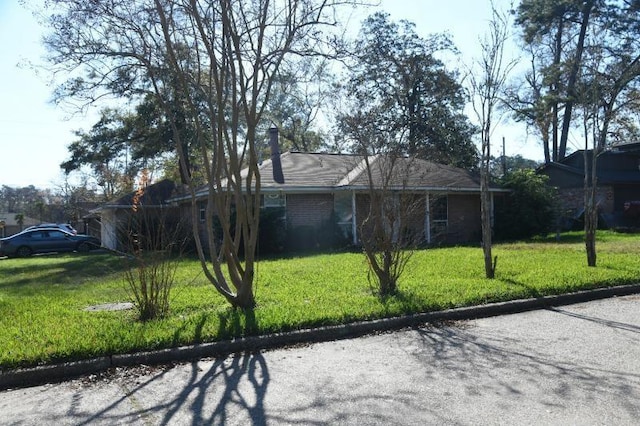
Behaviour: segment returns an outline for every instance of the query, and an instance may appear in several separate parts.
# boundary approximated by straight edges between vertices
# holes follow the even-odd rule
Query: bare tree
[[[399,279],[418,244],[424,239],[421,226],[424,221],[424,195],[412,194],[407,188],[407,183],[413,170],[412,164],[414,159],[389,153],[370,157],[365,154],[364,159],[368,184],[368,211],[360,227],[360,237],[370,269],[375,275],[378,286],[378,291],[381,296],[396,294]]]
[[[626,120],[629,112],[637,111],[640,106],[640,56],[637,52],[640,47],[637,36],[632,30],[626,33],[620,31],[623,22],[627,29],[637,28],[639,18],[623,19],[630,14],[621,8],[618,15],[612,14],[609,20],[594,22],[591,31],[591,41],[587,48],[587,59],[582,70],[582,95],[585,143],[584,160],[584,218],[585,244],[588,266],[595,267],[597,263],[596,232],[598,224],[597,171],[598,158],[610,147],[609,139],[612,127],[616,125],[618,120]],[[592,145],[589,150],[589,137]]]
[[[59,98],[79,100],[84,105],[106,95],[129,99],[145,95],[155,96],[170,123],[182,169],[187,170],[187,160],[179,124],[184,119],[175,115],[176,109],[182,112],[193,129],[194,147],[200,154],[206,179],[207,242],[200,238],[196,185],[186,176],[191,197],[193,232],[203,271],[214,286],[234,307],[249,308],[255,305],[253,283],[259,220],[260,177],[256,143],[257,131],[270,96],[275,76],[287,55],[313,55],[322,50],[325,40],[321,31],[322,27],[336,25],[336,8],[353,0],[286,0],[274,2],[254,0],[137,0],[119,1],[51,0],[51,5],[58,11],[49,20],[52,33],[46,42],[54,69],[70,77],[57,91]],[[220,220],[222,235],[214,235],[213,216]],[[162,94],[168,92],[176,94],[170,104]]]
[[[496,10],[493,6],[493,15],[490,25],[489,33],[480,41],[481,53],[470,72],[470,87],[472,98],[473,108],[480,126],[481,150],[480,168],[481,180],[481,204],[482,244],[486,278],[494,278],[497,259],[492,258],[492,201],[489,189],[490,182],[491,140],[497,106],[501,101],[501,96],[506,84],[508,75],[515,65],[515,60],[505,61],[504,49],[509,36],[508,29],[509,22],[507,15]]]
[[[412,193],[407,189],[411,179],[420,179],[416,175],[420,169],[426,172],[422,164],[416,165],[413,161],[419,161],[403,155],[404,138],[406,131],[376,113],[377,109],[373,108],[366,112],[363,108],[349,114],[342,114],[339,120],[341,131],[353,143],[355,151],[362,155],[354,170],[364,177],[363,185],[367,188],[365,193],[360,196],[357,211],[362,211],[363,218],[359,226],[359,238],[369,265],[369,271],[376,281],[378,293],[382,298],[396,293],[399,279],[413,253],[413,249],[423,240],[424,209],[425,203],[424,195]]]

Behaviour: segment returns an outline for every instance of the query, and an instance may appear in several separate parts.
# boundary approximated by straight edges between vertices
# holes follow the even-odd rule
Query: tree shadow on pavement
[[[72,406],[68,416],[84,418],[78,425],[110,422],[128,424],[142,423],[147,424],[163,424],[223,425],[229,423],[238,423],[238,418],[247,419],[251,425],[266,425],[264,401],[270,379],[266,362],[262,354],[248,352],[211,360],[193,361],[190,369],[165,368],[161,373],[149,376],[142,382],[137,381],[135,376],[109,380],[117,383],[124,395],[88,418],[76,413]],[[174,377],[177,371],[184,371],[188,376]]]
[[[230,358],[215,359],[208,371],[201,375],[199,363],[192,363],[191,378],[180,393],[165,408],[166,413],[161,423],[166,424],[172,423],[172,419],[185,404],[189,404],[188,412],[192,416],[191,424],[227,424],[230,411],[237,411],[244,412],[253,425],[265,425],[264,400],[269,382],[269,374],[264,357],[259,353],[234,354]],[[242,386],[246,382],[251,386]]]
[[[539,333],[528,336],[526,332],[515,337],[507,334],[500,335],[494,330],[483,328],[479,330],[470,323],[459,323],[455,326],[415,328],[422,343],[411,351],[424,367],[428,378],[457,384],[458,391],[471,400],[483,401],[489,395],[515,411],[532,401],[551,410],[564,407],[568,399],[583,404],[601,404],[603,396],[608,396],[615,400],[618,408],[623,407],[629,416],[637,415],[640,396],[640,372],[609,364],[607,359],[576,357],[570,356],[571,352],[585,350],[586,347],[571,347],[565,333],[572,333],[576,330],[563,330],[545,337]],[[637,334],[639,327],[565,312],[557,312],[610,327],[618,328]],[[540,326],[523,323],[523,328]]]
[[[553,307],[547,308],[547,309],[556,313],[568,316],[575,318],[592,322],[608,327],[627,331],[640,334],[640,326],[635,325],[616,321],[609,320],[592,316],[585,315]]]

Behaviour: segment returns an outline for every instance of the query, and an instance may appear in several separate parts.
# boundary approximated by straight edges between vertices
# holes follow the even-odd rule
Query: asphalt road
[[[56,384],[0,392],[0,424],[33,425],[99,424],[174,425],[226,424],[231,425],[303,424],[403,425],[446,424],[464,425],[483,424],[636,425],[640,423],[640,296],[634,295],[545,310],[415,329],[332,342],[162,367],[138,367]]]

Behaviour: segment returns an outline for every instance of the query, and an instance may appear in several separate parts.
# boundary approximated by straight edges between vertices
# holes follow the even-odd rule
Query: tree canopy
[[[463,112],[467,99],[455,71],[447,69],[442,61],[437,58],[438,53],[455,51],[451,42],[445,35],[434,35],[424,39],[417,35],[413,24],[407,21],[394,22],[389,20],[389,14],[376,13],[365,20],[353,47],[353,55],[349,65],[350,70],[345,88],[348,110],[341,115],[342,130],[347,138],[365,121],[371,123],[372,127],[396,135],[390,140],[384,140],[385,145],[394,144],[396,151],[437,162],[471,169],[477,165],[476,151],[471,139],[476,130]],[[390,149],[372,139],[369,143],[369,150]]]
[[[593,75],[589,70],[595,61],[604,66],[603,58],[609,63],[615,56],[633,68],[639,27],[637,2],[621,2],[614,0],[522,0],[516,10],[516,24],[520,31],[525,50],[530,56],[531,69],[524,75],[523,83],[518,89],[512,90],[508,97],[510,106],[514,109],[516,118],[534,127],[542,138],[545,162],[558,161],[567,155],[570,132],[583,126],[580,116],[584,110],[584,102],[592,103],[594,94]],[[633,120],[619,118],[615,123],[621,134],[633,133]],[[598,71],[602,82],[605,76],[618,74],[623,70],[611,68]]]

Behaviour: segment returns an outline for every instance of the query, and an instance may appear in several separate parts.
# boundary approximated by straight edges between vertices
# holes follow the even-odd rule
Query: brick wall
[[[318,228],[326,221],[330,218],[333,211],[333,194],[287,194],[286,199],[287,225],[291,228],[295,228],[301,226],[310,226]]]
[[[558,192],[558,198],[562,213],[572,215],[582,211],[584,208],[584,188],[569,188],[567,189],[560,189]],[[613,213],[614,209],[614,192],[612,187],[608,186],[597,187],[596,196],[600,212],[607,214]]]

